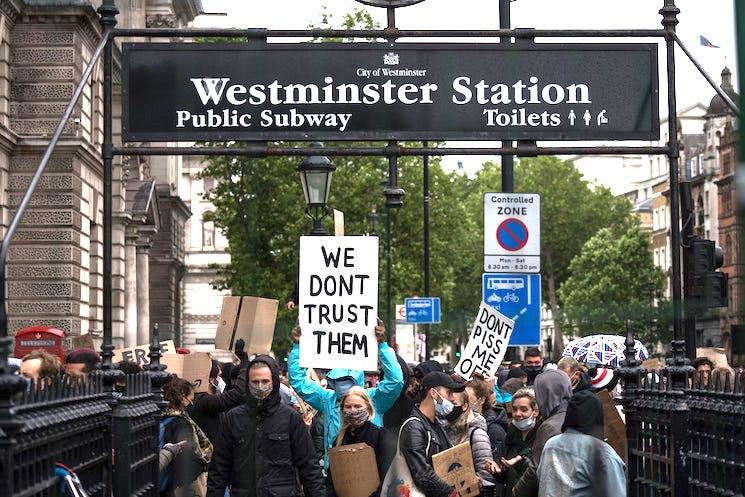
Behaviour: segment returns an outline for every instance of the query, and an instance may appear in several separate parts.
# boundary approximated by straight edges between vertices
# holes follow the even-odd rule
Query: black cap
[[[431,372],[426,374],[422,380],[421,384],[424,389],[429,389],[439,387],[444,387],[456,392],[460,392],[464,391],[466,385],[455,381],[448,375],[442,372]]]
[[[428,360],[421,363],[414,368],[414,373],[417,378],[421,379],[429,373],[432,372],[444,372],[442,365],[438,361],[434,360]]]

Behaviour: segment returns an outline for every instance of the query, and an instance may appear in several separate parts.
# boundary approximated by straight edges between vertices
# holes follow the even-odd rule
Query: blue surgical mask
[[[445,418],[453,411],[454,407],[453,403],[448,400],[443,398],[436,390],[435,392],[440,399],[440,403],[435,403],[435,412],[437,417],[441,418]]]

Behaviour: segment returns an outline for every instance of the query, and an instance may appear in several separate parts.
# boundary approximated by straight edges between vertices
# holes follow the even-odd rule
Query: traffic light
[[[716,246],[714,242],[694,237],[691,241],[689,261],[689,282],[691,286],[689,296],[696,300],[700,307],[712,308],[728,306],[727,288],[728,284],[727,274],[716,271],[724,263],[724,254],[721,248]]]

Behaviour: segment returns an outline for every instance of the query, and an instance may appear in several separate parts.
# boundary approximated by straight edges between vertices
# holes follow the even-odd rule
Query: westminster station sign
[[[320,140],[337,139],[370,140],[456,139],[467,140],[653,140],[659,138],[657,47],[653,44],[404,44],[357,43],[337,44],[192,44],[124,43],[123,100],[123,140],[128,141]]]

